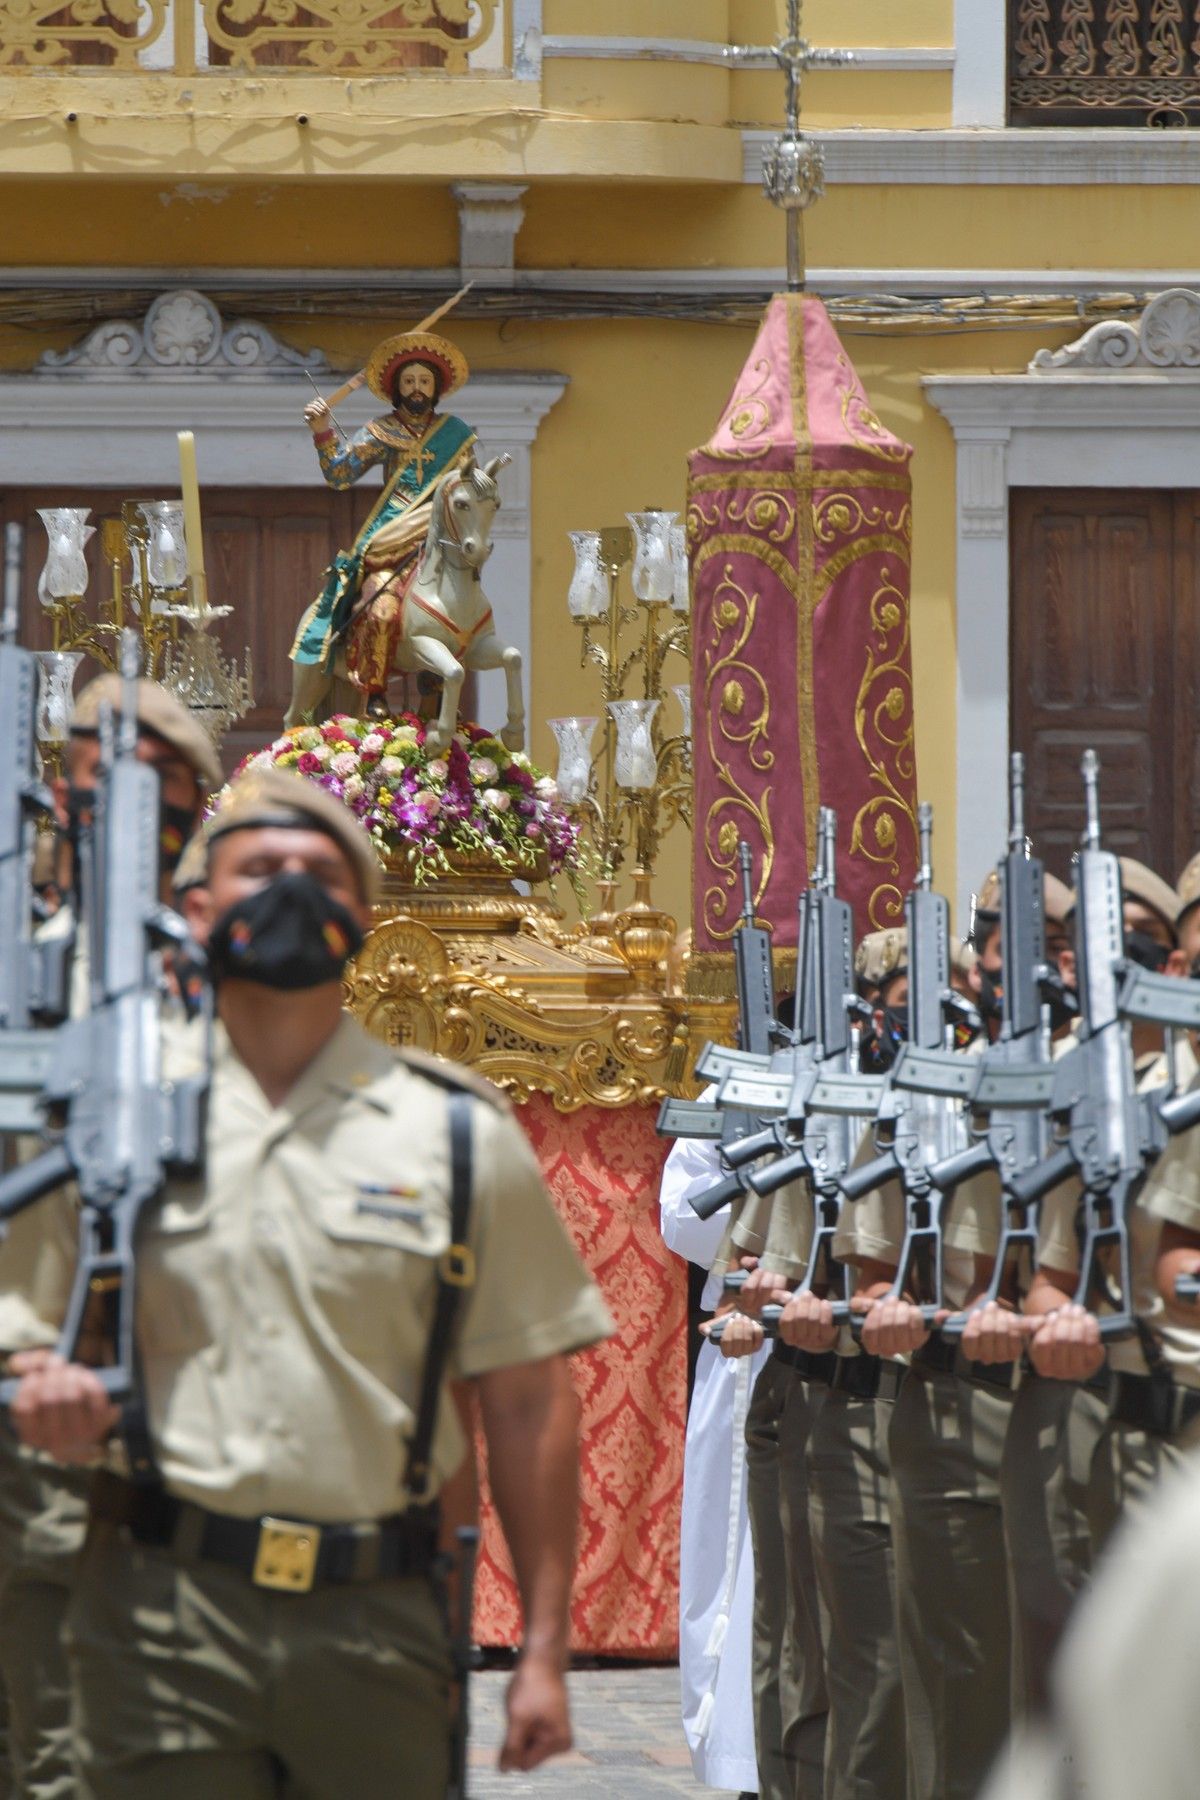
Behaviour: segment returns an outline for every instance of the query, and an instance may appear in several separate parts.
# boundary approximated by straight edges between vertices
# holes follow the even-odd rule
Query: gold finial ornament
[[[801,34],[803,0],[788,0],[788,33],[773,49],[774,58],[786,77],[786,129],[765,151],[762,174],[765,195],[786,214],[788,291],[799,292],[805,287],[805,259],[803,214],[824,193],[824,154],[820,145],[799,129],[802,77],[810,68],[843,66],[855,60],[850,52],[833,49],[815,49]]]

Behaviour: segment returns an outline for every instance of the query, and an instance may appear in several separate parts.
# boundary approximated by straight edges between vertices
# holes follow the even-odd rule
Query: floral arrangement
[[[575,872],[581,864],[580,832],[560,803],[556,782],[479,725],[461,724],[447,750],[433,753],[427,745],[425,723],[407,712],[395,720],[370,720],[338,715],[319,725],[293,727],[264,749],[245,757],[237,770],[273,766],[296,771],[326,789],[355,813],[383,856],[405,855],[418,884],[450,871],[452,855],[483,856],[509,875]]]

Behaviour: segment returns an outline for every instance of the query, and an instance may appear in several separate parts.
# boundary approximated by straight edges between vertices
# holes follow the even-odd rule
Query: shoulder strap
[[[450,1165],[450,1245],[439,1262],[434,1314],[425,1360],[415,1429],[408,1448],[404,1483],[414,1501],[426,1500],[431,1476],[430,1457],[453,1330],[463,1292],[475,1284],[474,1256],[468,1244],[473,1178],[472,1145],[472,1101],[466,1092],[452,1091],[448,1101]]]

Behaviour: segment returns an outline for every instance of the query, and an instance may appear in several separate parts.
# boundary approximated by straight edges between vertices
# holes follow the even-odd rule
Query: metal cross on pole
[[[768,198],[785,212],[787,220],[787,274],[789,291],[802,291],[806,282],[803,213],[824,193],[824,154],[820,145],[800,130],[801,87],[804,74],[811,68],[842,66],[854,60],[852,52],[832,49],[816,49],[801,34],[802,0],[788,0],[788,34],[771,50],[786,79],[786,131],[767,149],[763,163],[763,187]]]

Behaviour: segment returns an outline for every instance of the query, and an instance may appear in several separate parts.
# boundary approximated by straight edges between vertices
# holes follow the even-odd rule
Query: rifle
[[[735,963],[739,1008],[739,1048],[734,1048],[711,1041],[704,1046],[695,1068],[696,1077],[718,1087],[716,1102],[667,1099],[661,1107],[656,1129],[660,1135],[693,1138],[722,1144],[722,1159],[728,1163],[728,1151],[758,1127],[759,1119],[732,1097],[723,1096],[727,1078],[785,1060],[796,1038],[777,1021],[769,931],[756,925],[750,870],[750,847],[743,842],[739,849],[744,887],[743,915],[735,937]],[[689,1203],[700,1217],[707,1219],[745,1192],[745,1177],[735,1173]],[[804,911],[802,902],[797,969],[797,1020],[801,1021],[807,987]]]
[[[1038,1203],[1018,1200],[1013,1183],[1045,1160],[1048,1147],[1047,1109],[1054,1083],[1046,989],[1053,976],[1045,961],[1044,864],[1032,855],[1024,827],[1024,757],[1015,752],[1010,759],[1010,824],[1007,854],[1000,865],[1003,988],[1001,1034],[977,1062],[978,1078],[969,1104],[973,1144],[930,1167],[931,1180],[944,1195],[990,1166],[998,1171],[1001,1185],[1002,1227],[991,1281],[976,1303],[979,1307],[1000,1298],[1010,1271],[1025,1259],[1031,1268],[1035,1259],[1038,1233]],[[967,1317],[958,1313],[941,1327],[944,1337],[960,1337]]]
[[[1081,1023],[1078,1044],[1055,1064],[1050,1110],[1058,1145],[1045,1160],[1010,1183],[1017,1203],[1030,1205],[1074,1172],[1083,1187],[1083,1245],[1075,1303],[1088,1306],[1102,1282],[1101,1259],[1107,1251],[1115,1255],[1121,1306],[1099,1320],[1102,1337],[1127,1336],[1133,1329],[1128,1212],[1162,1141],[1156,1106],[1137,1094],[1130,1030],[1121,1005],[1126,973],[1121,877],[1117,856],[1101,848],[1097,756],[1090,748],[1081,759],[1086,801],[1086,829],[1075,859],[1077,899],[1077,953]],[[1184,982],[1170,982],[1171,988],[1186,989]]]
[[[211,1044],[200,1075],[173,1081],[164,1075],[161,1019],[160,946],[192,944],[182,918],[158,901],[160,785],[154,769],[137,758],[137,638],[127,630],[121,642],[121,672],[126,684],[115,742],[111,714],[101,719],[102,760],[94,826],[83,856],[83,901],[91,951],[90,1011],[53,1032],[41,1102],[60,1135],[47,1150],[0,1181],[0,1221],[7,1219],[69,1180],[77,1182],[80,1201],[79,1257],[58,1350],[69,1361],[76,1353],[91,1299],[101,1295],[116,1357],[113,1364],[95,1371],[114,1402],[125,1404],[125,1430],[136,1480],[154,1473],[142,1412],[135,1330],[136,1237],[141,1217],[159,1195],[168,1175],[202,1173]],[[18,1383],[0,1382],[0,1404],[9,1404]]]
[[[966,1130],[961,1108],[976,1083],[970,1060],[950,1053],[956,1018],[978,1019],[950,986],[949,912],[946,900],[932,891],[931,841],[933,809],[924,803],[919,807],[920,865],[915,885],[906,902],[908,951],[907,1040],[883,1082],[883,1096],[875,1117],[876,1158],[843,1177],[840,1189],[847,1200],[857,1201],[894,1178],[902,1184],[907,1221],[896,1275],[889,1297],[902,1298],[912,1287],[925,1322],[932,1324],[943,1309],[942,1195],[931,1179],[930,1168],[960,1147]]]

